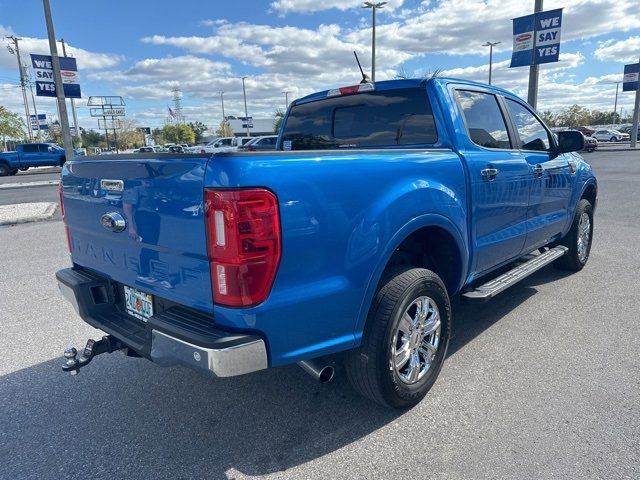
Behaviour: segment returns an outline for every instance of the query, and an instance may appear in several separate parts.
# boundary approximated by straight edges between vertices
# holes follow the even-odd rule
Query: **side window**
[[[275,146],[277,140],[278,139],[273,137],[271,138],[264,139],[263,145],[264,144],[268,146]]]
[[[48,153],[48,151],[49,145],[43,144],[39,144],[39,152],[42,153]]]
[[[463,114],[470,138],[476,144],[483,147],[490,148],[508,149],[512,148],[504,118],[502,114],[496,98],[493,94],[471,91],[457,90],[456,95]]]
[[[525,107],[519,103],[509,99],[506,100],[511,116],[519,134],[522,144],[522,149],[526,150],[543,151],[548,151],[550,148],[550,141],[549,134],[541,122]]]
[[[38,153],[38,144],[25,144],[22,149],[23,153]]]

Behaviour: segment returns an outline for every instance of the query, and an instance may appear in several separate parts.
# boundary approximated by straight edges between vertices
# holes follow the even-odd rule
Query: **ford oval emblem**
[[[126,221],[124,217],[120,213],[116,212],[110,212],[105,214],[101,218],[101,222],[102,226],[108,230],[112,231],[116,233],[121,232],[126,229]]]

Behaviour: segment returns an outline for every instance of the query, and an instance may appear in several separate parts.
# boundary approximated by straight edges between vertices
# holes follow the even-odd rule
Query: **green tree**
[[[106,143],[104,135],[97,131],[92,129],[88,129],[90,130],[85,130],[81,132],[82,141],[84,147],[97,147],[106,146]]]
[[[205,124],[199,121],[194,121],[196,122],[191,122],[187,125],[191,128],[195,135],[195,142],[193,143],[198,143],[202,142],[203,136],[203,134],[208,128]]]
[[[576,104],[563,110],[557,115],[556,122],[558,126],[571,127],[575,128],[580,126],[589,125],[591,121],[590,111],[584,107]]]
[[[163,132],[163,130],[159,128],[154,128],[156,129],[153,129],[151,134],[153,140],[156,145],[162,145],[166,143],[165,138]]]
[[[547,126],[551,127],[555,127],[557,126],[556,121],[556,115],[552,112],[550,110],[546,110],[539,113],[541,118]]]
[[[224,120],[223,120],[216,131],[216,135],[219,137],[229,137],[233,136],[233,131],[228,121]]]
[[[285,113],[282,109],[278,108],[274,113],[274,126],[273,126],[275,135],[276,134],[278,134],[282,124],[284,117]]]
[[[20,116],[8,110],[4,107],[0,105],[0,137],[2,139],[4,150],[8,149],[6,144],[7,139],[21,140],[25,138],[25,125]]]
[[[195,141],[195,134],[189,125],[185,124],[168,124],[163,127],[162,132],[164,138],[166,142],[175,143],[184,143],[193,144]]]

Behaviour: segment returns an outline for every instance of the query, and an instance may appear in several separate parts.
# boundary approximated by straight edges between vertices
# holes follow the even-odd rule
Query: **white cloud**
[[[332,9],[347,10],[357,8],[361,8],[363,0],[276,0],[271,3],[271,7],[280,13],[284,14],[293,12],[304,13],[310,13],[318,11]],[[405,0],[388,0],[386,5],[384,6],[384,10],[394,9],[402,6]]]
[[[628,62],[637,62],[640,54],[640,36],[635,36],[619,41],[610,40],[602,43],[594,52],[595,57],[603,61]]]
[[[93,52],[67,44],[67,55],[77,58],[78,70],[109,68],[116,66],[123,58],[122,56],[113,54]],[[29,53],[49,55],[50,52],[48,40],[41,38],[26,37],[22,36],[19,43],[21,56],[24,63],[30,64]],[[10,27],[4,27],[0,24],[0,40],[2,43],[0,50],[0,68],[6,68],[10,69],[17,68],[17,63],[15,57],[3,46],[9,42],[4,37],[13,33]],[[61,47],[58,43],[59,55],[62,55]]]

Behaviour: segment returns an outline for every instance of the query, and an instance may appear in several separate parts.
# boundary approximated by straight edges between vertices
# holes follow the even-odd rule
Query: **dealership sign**
[[[638,85],[640,72],[640,63],[635,64],[625,65],[624,69],[623,84],[623,91],[635,91],[638,89]]]
[[[559,58],[562,17],[562,9],[556,9],[513,19],[513,52],[510,67],[518,67],[546,63],[557,62]]]
[[[36,115],[30,115],[30,122],[32,130],[48,130],[49,128],[47,120],[46,114],[38,114],[36,119]]]
[[[100,117],[113,116],[111,117],[120,116],[126,116],[125,108],[121,107],[104,107],[102,108],[90,108],[90,115],[93,117]]]
[[[37,96],[41,96],[56,97],[56,91],[51,56],[30,54],[36,82],[36,88]],[[76,59],[69,57],[59,57],[64,94],[65,98],[81,98],[81,92],[77,70]]]

